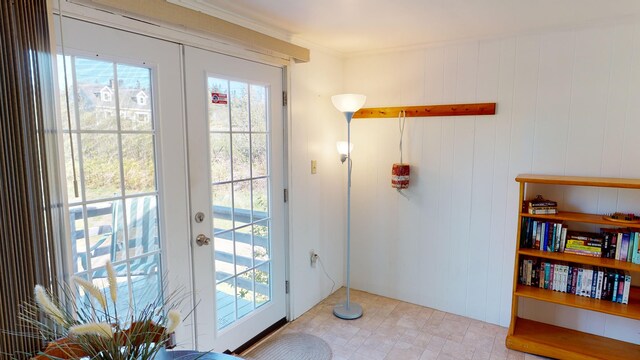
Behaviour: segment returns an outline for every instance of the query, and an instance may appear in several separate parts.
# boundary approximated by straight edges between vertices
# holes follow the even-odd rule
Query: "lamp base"
[[[347,320],[352,320],[360,318],[363,314],[363,309],[358,303],[350,302],[348,309],[346,303],[340,303],[336,305],[333,310],[333,313],[336,317]]]

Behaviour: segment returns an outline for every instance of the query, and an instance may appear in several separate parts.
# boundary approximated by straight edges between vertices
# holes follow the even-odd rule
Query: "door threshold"
[[[229,350],[227,350],[223,353],[228,354],[234,354],[239,355],[270,335],[278,330],[288,323],[286,317],[283,318],[279,320],[239,347],[232,352]]]

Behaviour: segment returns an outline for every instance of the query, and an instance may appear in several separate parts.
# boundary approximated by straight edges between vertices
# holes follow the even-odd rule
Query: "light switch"
[[[316,174],[317,172],[317,160],[311,160],[311,174]]]

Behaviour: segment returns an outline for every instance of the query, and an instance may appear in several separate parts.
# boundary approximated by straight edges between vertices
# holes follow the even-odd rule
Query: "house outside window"
[[[113,98],[112,97],[112,93],[110,89],[106,87],[105,87],[100,91],[101,99],[104,102],[111,102]]]
[[[142,106],[147,105],[147,95],[143,92],[145,91],[140,91],[136,96],[137,101],[138,105]]]

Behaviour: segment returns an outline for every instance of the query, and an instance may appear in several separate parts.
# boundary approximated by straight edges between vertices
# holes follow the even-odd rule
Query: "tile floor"
[[[410,360],[415,359],[460,360],[464,359],[473,360],[516,360],[543,359],[539,357],[510,350],[505,347],[506,328],[412,304],[355,290],[351,292],[351,298],[363,306],[365,313],[361,319],[347,321],[336,318],[332,313],[332,307],[346,295],[344,287],[326,299],[299,318],[282,328],[279,333],[303,332],[321,337],[332,347],[334,360],[370,360],[381,359]]]

